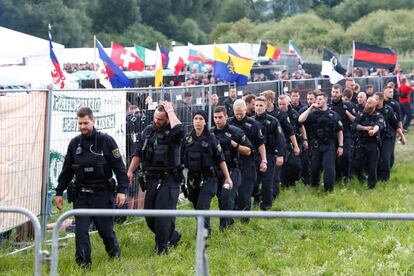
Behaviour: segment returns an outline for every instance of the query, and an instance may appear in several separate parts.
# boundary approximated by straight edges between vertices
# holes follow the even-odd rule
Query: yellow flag
[[[157,42],[156,49],[156,58],[155,77],[154,87],[159,87],[163,86],[163,72],[162,55],[158,44]]]

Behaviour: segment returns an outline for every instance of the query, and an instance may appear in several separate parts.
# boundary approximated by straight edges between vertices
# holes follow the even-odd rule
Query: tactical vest
[[[102,185],[107,185],[112,176],[112,172],[108,162],[104,156],[102,146],[103,142],[102,139],[104,134],[96,133],[97,136],[95,140],[95,144],[91,144],[89,148],[86,147],[82,141],[82,138],[77,146],[73,160],[72,168],[75,174],[76,178],[76,182],[84,186],[89,186],[95,188]]]
[[[357,140],[360,142],[371,143],[375,142],[375,143],[379,142],[379,138],[380,132],[379,130],[374,136],[369,136],[368,132],[366,131],[358,131],[357,134]],[[364,113],[362,113],[362,117],[359,123],[360,125],[365,126],[375,126],[378,113],[375,114],[370,116]]]
[[[315,115],[317,115],[316,118],[315,122],[312,124],[311,128],[312,138],[317,140],[320,144],[326,144],[333,140],[335,137],[336,133],[335,128],[336,130],[336,125],[335,114],[330,110],[326,111],[316,111]]]
[[[223,135],[220,135],[217,137],[219,141],[223,151],[226,161],[227,166],[230,168],[236,168],[240,166],[240,156],[239,151],[231,146],[230,140],[232,139],[233,135],[227,130],[225,131],[224,131]]]
[[[184,160],[184,164],[187,169],[191,171],[201,172],[206,170],[210,170],[213,165],[213,153],[211,147],[210,136],[209,132],[208,134],[203,133],[199,140],[195,140],[193,137],[191,132],[185,137]]]
[[[171,170],[176,168],[180,166],[181,162],[180,149],[180,145],[174,144],[168,139],[171,131],[172,130],[168,129],[157,131],[152,129],[146,134],[142,150],[143,171],[160,171]]]

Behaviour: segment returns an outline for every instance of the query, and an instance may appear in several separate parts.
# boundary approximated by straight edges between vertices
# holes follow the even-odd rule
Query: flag
[[[159,47],[160,51],[161,51],[162,59],[163,69],[168,68],[169,60],[169,50],[165,48],[161,47]]]
[[[117,65],[120,67],[126,68],[130,70],[143,71],[145,66],[144,62],[136,55],[133,53],[127,50],[122,46],[114,42],[111,43],[112,49],[111,54],[111,58],[115,63]]]
[[[302,63],[303,65],[304,61],[302,57],[299,52],[298,48],[294,41],[290,40],[289,41],[289,52],[290,54],[294,54],[296,55],[298,60],[301,65]]]
[[[65,79],[65,77],[53,49],[52,40],[51,29],[51,25],[49,24],[48,32],[49,38],[50,54],[50,58],[53,66],[51,72],[53,86],[55,86],[61,89],[63,89],[65,85],[64,83]]]
[[[228,46],[228,53],[237,57],[241,57],[240,58],[251,60],[249,58],[241,56],[234,48],[229,45]]]
[[[170,52],[169,57],[169,63],[167,67],[173,70],[175,75],[178,76],[182,69],[185,65],[184,59],[175,52]]]
[[[203,62],[203,63],[212,65],[214,64],[214,60],[213,60],[210,58],[209,58],[200,51],[196,49],[195,48],[193,44],[189,43],[188,42],[188,46],[189,52],[188,61],[195,62]]]
[[[262,56],[267,57],[271,59],[277,60],[279,56],[281,53],[281,51],[270,44],[260,41],[260,46],[258,56]]]
[[[216,47],[214,47],[214,77],[224,80],[230,83],[235,83],[240,86],[246,85],[253,65],[253,61],[241,58],[227,53]]]
[[[163,86],[163,67],[162,54],[158,44],[157,42],[156,49],[156,63],[155,74],[154,85],[155,87],[159,87]]]
[[[155,51],[153,50],[148,49],[140,45],[136,44],[134,44],[137,56],[143,61],[145,65],[155,65]]]
[[[331,84],[335,84],[341,80],[344,79],[344,74],[346,74],[346,71],[339,62],[333,53],[324,48],[323,51],[323,55],[322,66],[321,75],[324,76],[329,76]]]
[[[96,38],[96,43],[101,61],[97,73],[100,77],[100,83],[106,88],[122,88],[133,87],[130,81],[124,73],[106,53],[103,47],[100,42]]]
[[[393,71],[397,63],[397,54],[392,50],[388,48],[383,48],[376,46],[358,42],[354,42],[354,51],[353,55],[354,59],[354,67],[377,68],[383,68],[388,70]]]

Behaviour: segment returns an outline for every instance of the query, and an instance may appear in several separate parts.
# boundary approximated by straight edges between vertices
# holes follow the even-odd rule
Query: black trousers
[[[89,235],[89,228],[92,221],[93,221],[100,236],[104,243],[106,251],[110,257],[120,256],[121,253],[115,233],[113,229],[113,223],[114,217],[75,216],[76,262],[80,265],[87,265],[91,264],[91,247]],[[100,191],[93,193],[79,193],[73,204],[74,209],[113,209],[115,205],[115,201],[113,193],[106,191]]]
[[[411,107],[410,103],[400,103],[401,109],[401,115],[403,122],[403,127],[404,129],[408,129],[410,125],[411,121],[413,118],[412,110]]]
[[[368,174],[368,187],[373,189],[376,185],[377,179],[377,173],[379,157],[379,148],[376,142],[369,143],[365,143],[361,144],[361,143],[357,144],[355,149],[354,156],[354,169],[357,174],[358,175],[362,174],[362,171],[365,167]]]
[[[336,179],[341,181],[344,177],[347,181],[351,178],[351,174],[352,154],[352,150],[353,140],[352,136],[344,136],[343,143],[343,155],[340,157],[336,157],[335,163]]]
[[[247,161],[242,168],[241,173],[241,184],[238,190],[236,197],[236,206],[235,206],[237,210],[251,210],[251,206],[252,204],[251,199],[256,182],[257,178],[257,169],[256,164],[252,161]]]
[[[255,187],[254,195],[260,195],[261,199],[260,205],[261,209],[270,209],[272,205],[273,201],[273,197],[272,188],[274,179],[275,165],[275,155],[271,153],[266,153],[267,161],[267,169],[265,173],[258,171],[257,175],[258,175]],[[260,182],[261,184],[261,190],[260,187]]]
[[[188,199],[192,202],[194,209],[199,210],[210,210],[212,198],[216,195],[217,191],[217,185],[218,181],[216,177],[211,177],[204,181],[200,179],[194,179],[193,186],[189,185],[189,195]],[[206,216],[205,221],[205,225],[204,225],[207,230],[211,231],[210,222],[210,218]]]
[[[314,143],[312,146],[311,153],[312,156],[311,161],[311,186],[319,186],[320,182],[320,175],[323,169],[324,177],[324,191],[333,191],[334,187],[335,175],[335,164],[336,150],[335,146],[334,141],[330,141],[332,142],[328,144],[321,144],[316,147]]]
[[[152,179],[147,182],[147,187],[144,205],[144,209],[158,209],[175,210],[177,205],[178,198],[180,190],[180,185],[172,176],[168,176],[161,179]],[[146,217],[146,222],[151,231],[155,234],[155,239],[158,252],[161,252],[168,249],[170,243],[176,238],[178,234],[175,230],[175,217]]]
[[[383,139],[382,142],[380,149],[380,158],[378,164],[378,179],[381,181],[388,181],[390,177],[391,164],[391,160],[393,155],[394,149],[394,139],[392,138],[386,138],[388,139]]]
[[[311,161],[311,153],[310,149],[308,149],[303,151],[302,151],[301,155],[302,167],[301,174],[301,178],[303,182],[305,185],[309,185],[310,184],[311,166],[310,159]]]
[[[298,181],[300,178],[302,168],[302,164],[300,154],[299,156],[295,156],[293,152],[293,150],[288,150],[286,154],[285,161],[281,169],[280,179],[283,186],[287,187],[292,186],[294,186],[296,181]]]
[[[223,188],[224,181],[223,177],[218,177],[218,183],[217,195],[219,203],[219,210],[234,210],[235,204],[235,199],[239,188],[241,184],[241,173],[240,169],[236,168],[230,168],[229,171],[231,179],[233,183],[233,188],[229,189]],[[228,227],[231,226],[235,221],[231,218],[220,218],[220,229],[223,230]]]

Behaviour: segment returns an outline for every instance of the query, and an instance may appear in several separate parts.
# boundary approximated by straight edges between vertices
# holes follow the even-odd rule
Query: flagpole
[[[96,76],[96,70],[97,72],[96,65],[96,35],[94,35],[94,71]],[[95,76],[94,81],[94,86],[96,90],[97,88],[97,80]]]
[[[355,53],[355,40],[353,40],[353,52],[352,56],[353,58],[351,70],[351,76],[353,76],[354,67]]]

